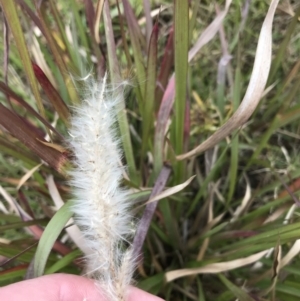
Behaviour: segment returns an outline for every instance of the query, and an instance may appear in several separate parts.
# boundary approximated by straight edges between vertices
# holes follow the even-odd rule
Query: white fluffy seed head
[[[122,179],[122,168],[120,164],[122,158],[119,146],[120,142],[116,132],[116,110],[120,97],[107,89],[106,75],[101,83],[97,83],[89,78],[85,79],[85,91],[82,103],[74,109],[74,113],[71,119],[70,136],[69,144],[74,154],[74,168],[70,173],[71,179],[70,184],[73,189],[74,199],[75,199],[73,209],[75,216],[75,221],[82,231],[87,245],[92,252],[86,257],[86,274],[96,279],[97,283],[111,301],[118,301],[125,300],[126,289],[131,281],[133,270],[133,264],[131,248],[128,243],[131,232],[131,217],[129,209],[130,205],[127,199],[127,191],[119,186]]]

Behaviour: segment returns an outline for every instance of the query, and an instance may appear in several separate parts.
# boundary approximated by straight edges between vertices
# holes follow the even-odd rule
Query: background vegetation
[[[143,258],[135,277],[138,286],[167,300],[298,300],[300,293],[300,228],[298,196],[300,185],[299,141],[300,137],[299,116],[300,53],[299,24],[300,9],[295,1],[280,1],[273,23],[273,55],[267,90],[250,120],[204,153],[179,161],[175,157],[193,149],[210,136],[236,111],[245,93],[251,75],[259,33],[270,3],[259,0],[235,0],[226,7],[224,1],[120,1],[99,2],[73,0],[65,1],[2,0],[2,34],[0,43],[2,59],[0,90],[0,286],[39,275],[59,272],[80,274],[82,266],[79,236],[72,227],[64,228],[71,216],[68,207],[70,197],[66,174],[72,155],[67,150],[69,107],[79,102],[80,82],[75,84],[73,79],[91,69],[95,77],[102,77],[107,69],[114,89],[123,89],[124,80],[130,84],[126,89],[124,105],[117,117],[124,150],[124,163],[127,167],[127,176],[123,183],[132,189],[132,198],[137,216],[142,216],[145,202],[169,186],[168,196],[146,207],[153,215],[145,242],[140,236],[134,243],[143,248]],[[174,187],[185,182],[189,179],[192,183],[174,195]],[[204,44],[188,57],[188,51],[200,41]],[[208,29],[211,23],[221,19],[216,31]],[[207,45],[200,37],[205,32]]]

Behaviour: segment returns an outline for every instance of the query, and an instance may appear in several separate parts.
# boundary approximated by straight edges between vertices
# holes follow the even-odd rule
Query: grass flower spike
[[[131,246],[127,247],[130,234],[131,215],[129,209],[130,205],[127,199],[127,191],[120,187],[120,182],[122,178],[121,153],[115,129],[115,109],[119,99],[108,90],[106,83],[106,75],[101,83],[97,83],[89,78],[85,80],[87,92],[80,106],[77,107],[71,120],[70,138],[70,144],[75,156],[75,168],[70,172],[72,177],[71,184],[74,189],[75,204],[73,208],[77,224],[83,232],[86,243],[91,250],[91,254],[86,256],[86,274],[95,279],[97,283],[110,301],[117,301],[126,300],[126,290],[131,281],[133,269]]]

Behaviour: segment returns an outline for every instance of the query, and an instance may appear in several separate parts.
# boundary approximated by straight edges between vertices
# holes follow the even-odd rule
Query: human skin
[[[6,301],[106,301],[99,289],[95,284],[94,281],[80,276],[63,274],[55,274],[44,276],[34,279],[27,280],[16,283],[0,288],[0,300]],[[152,295],[134,287],[130,287],[128,294],[128,301],[162,301],[162,299]]]

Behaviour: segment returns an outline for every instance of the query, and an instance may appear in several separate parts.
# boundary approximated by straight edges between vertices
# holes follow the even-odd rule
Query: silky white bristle
[[[127,199],[127,191],[120,187],[120,182],[122,178],[121,153],[119,146],[119,140],[116,134],[115,126],[116,120],[116,107],[120,98],[107,90],[106,75],[100,84],[88,78],[85,81],[85,96],[81,104],[77,107],[71,120],[70,135],[70,145],[75,157],[74,162],[75,168],[70,172],[71,178],[70,184],[73,188],[75,221],[82,231],[87,245],[91,249],[91,253],[86,258],[86,274],[95,279],[109,300],[114,301],[126,300],[126,290],[131,281],[133,270],[133,264],[131,247],[126,247],[131,233],[131,224],[130,205]]]

